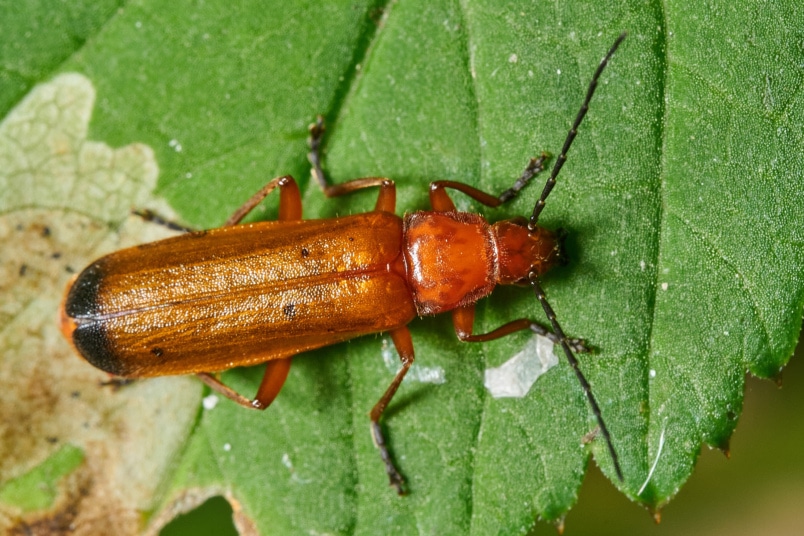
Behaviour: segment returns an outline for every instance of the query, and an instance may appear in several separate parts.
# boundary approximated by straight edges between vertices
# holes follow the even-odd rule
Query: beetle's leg
[[[354,179],[341,184],[330,185],[322,168],[321,147],[323,135],[325,131],[323,117],[319,115],[316,120],[309,128],[310,134],[308,141],[310,149],[308,158],[312,166],[311,173],[327,197],[335,197],[350,193],[361,189],[379,186],[380,190],[375,207],[375,211],[395,212],[396,193],[393,181],[383,177],[371,177]]]
[[[268,361],[264,375],[256,396],[253,400],[249,399],[225,385],[217,378],[207,373],[196,374],[204,383],[217,392],[242,406],[255,409],[264,409],[268,407],[278,394],[288,374],[291,362],[289,358]],[[235,226],[268,195],[276,188],[280,188],[279,220],[301,220],[302,213],[301,196],[297,185],[292,176],[286,175],[272,180],[249,199],[246,203],[236,210],[226,222],[223,227]]]
[[[323,116],[318,115],[315,122],[309,126],[309,132],[308,143],[310,150],[308,154],[308,159],[312,167],[312,174],[326,195],[329,186],[322,168],[321,151],[322,140],[326,129],[325,129]]]
[[[224,384],[214,376],[208,373],[202,373],[196,374],[204,383],[217,392],[242,406],[252,409],[266,409],[273,401],[279,393],[289,373],[292,358],[268,360],[264,375],[256,396],[252,401]]]
[[[382,177],[368,177],[355,179],[336,185],[327,186],[323,193],[329,197],[335,197],[347,194],[361,189],[373,187],[379,187],[380,189],[375,207],[375,211],[384,211],[393,213],[395,211],[396,193],[395,184],[392,180]]]
[[[312,166],[312,174],[328,198],[338,196],[364,188],[376,186],[382,187],[375,210],[385,210],[393,213],[395,207],[395,194],[386,194],[386,183],[394,184],[386,178],[367,178],[355,179],[342,184],[330,185],[322,168],[321,149],[321,143],[325,129],[322,116],[318,116],[316,122],[310,126],[310,135],[309,139],[310,151],[308,157]],[[496,207],[514,197],[521,189],[525,187],[532,177],[544,169],[544,163],[550,155],[543,153],[539,158],[531,159],[523,174],[519,177],[513,186],[496,197],[466,184],[453,181],[437,181],[431,184],[430,196],[433,209],[437,211],[455,211],[455,206],[444,189],[451,188],[458,190],[487,206]],[[388,201],[383,199],[384,194],[392,200]]]
[[[414,360],[414,350],[411,336],[407,327],[403,326],[390,332],[394,344],[399,354],[402,366],[383,395],[370,412],[372,438],[379,451],[389,477],[390,485],[395,487],[399,495],[403,495],[405,491],[403,487],[404,480],[394,464],[383,434],[379,420],[391,400],[396,392]]]
[[[272,180],[256,193],[230,216],[223,225],[225,227],[236,225],[267,196],[278,186],[280,190],[279,215],[278,220],[300,220],[302,216],[302,211],[301,196],[297,185],[292,176],[286,175]]]
[[[137,380],[133,378],[113,377],[108,378],[110,379],[99,382],[100,387],[109,387],[113,391],[117,391],[124,387],[133,383]]]
[[[463,342],[483,342],[498,339],[518,331],[529,330],[536,334],[547,338],[555,344],[561,344],[560,336],[530,319],[524,318],[511,321],[486,334],[473,334],[473,327],[475,312],[475,304],[471,304],[453,310],[452,315],[454,328],[457,336]],[[591,352],[583,339],[567,338],[567,342],[574,351],[582,353]]]
[[[430,199],[433,210],[441,212],[449,212],[457,209],[446,191],[447,188],[458,190],[486,206],[494,208],[514,198],[519,191],[525,187],[536,174],[544,170],[544,164],[549,156],[546,152],[539,157],[531,159],[527,167],[511,188],[506,190],[496,197],[467,184],[454,181],[436,181],[430,184]]]
[[[172,230],[186,233],[193,232],[194,229],[164,218],[149,209],[136,209],[131,212],[145,221],[151,222],[165,227]]]
[[[266,409],[274,400],[279,393],[288,375],[293,358],[289,358],[271,360],[267,362],[266,369],[261,383],[255,398],[251,403],[254,408],[259,409]]]
[[[251,402],[251,400],[232,389],[224,384],[216,377],[208,373],[197,373],[196,376],[203,382],[213,390],[244,407],[253,409]]]

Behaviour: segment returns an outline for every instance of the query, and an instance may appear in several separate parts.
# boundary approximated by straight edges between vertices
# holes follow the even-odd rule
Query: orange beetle
[[[439,180],[430,186],[431,211],[416,212],[402,217],[395,215],[395,184],[386,178],[364,178],[333,186],[327,184],[318,154],[323,128],[321,117],[311,128],[310,155],[314,175],[329,198],[369,187],[380,187],[377,203],[373,212],[325,220],[302,220],[301,195],[292,176],[273,179],[217,229],[196,232],[119,251],[96,260],[70,282],[60,312],[61,331],[85,360],[112,375],[127,378],[196,374],[215,391],[248,408],[266,409],[278,394],[288,374],[293,355],[367,334],[389,331],[403,365],[370,413],[372,437],[380,452],[392,485],[403,494],[403,478],[393,464],[378,420],[415,359],[408,323],[418,316],[452,311],[455,332],[461,341],[489,341],[526,328],[561,345],[588,398],[621,479],[621,469],[598,405],[572,351],[586,351],[583,341],[565,337],[541,289],[540,276],[563,259],[559,235],[535,225],[588,106],[602,71],[626,34],[620,35],[595,72],[585,99],[529,221],[523,218],[490,224],[479,215],[458,212],[445,189],[455,189],[492,208],[514,197],[543,166],[547,154],[532,160],[512,188],[495,197],[466,184]],[[530,284],[552,325],[552,332],[529,319],[514,320],[484,335],[473,334],[474,304],[500,284]],[[267,362],[264,377],[253,401],[227,387],[209,373]],[[277,186],[280,190],[279,221],[237,224]]]

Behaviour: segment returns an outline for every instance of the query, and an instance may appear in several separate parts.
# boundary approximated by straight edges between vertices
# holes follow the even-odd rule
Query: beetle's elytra
[[[264,409],[276,398],[287,376],[293,355],[370,333],[389,332],[403,365],[370,414],[372,436],[381,453],[391,484],[403,494],[403,481],[386,446],[379,420],[415,358],[408,323],[416,317],[451,311],[456,335],[463,341],[476,342],[492,340],[526,328],[561,345],[588,398],[620,478],[623,474],[599,407],[572,351],[586,351],[583,341],[565,337],[542,291],[540,276],[563,260],[559,235],[536,224],[593,95],[600,74],[626,34],[617,39],[594,74],[585,99],[529,220],[522,218],[490,224],[480,215],[458,212],[446,189],[456,189],[488,207],[495,207],[514,197],[543,167],[547,154],[532,160],[512,188],[495,197],[460,182],[436,181],[430,185],[431,210],[395,216],[395,184],[386,178],[363,178],[336,185],[327,184],[321,165],[319,147],[323,132],[322,119],[311,127],[310,156],[314,175],[329,198],[370,187],[380,188],[373,212],[326,220],[302,220],[301,196],[292,176],[277,177],[239,208],[221,228],[196,232],[116,252],[95,261],[70,282],[60,313],[61,329],[67,339],[88,362],[113,375],[129,378],[195,373],[214,390],[246,407]],[[475,302],[490,293],[497,284],[530,284],[551,323],[552,331],[528,319],[516,319],[486,334],[473,334]],[[253,401],[231,390],[210,373],[266,362],[265,375]],[[240,225],[241,219],[277,187],[280,191],[279,220]]]

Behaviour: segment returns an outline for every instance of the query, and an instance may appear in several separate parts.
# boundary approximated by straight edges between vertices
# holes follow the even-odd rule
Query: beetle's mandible
[[[339,185],[328,185],[320,163],[321,118],[311,127],[310,158],[314,175],[328,198],[371,187],[380,188],[373,212],[325,220],[303,220],[300,192],[292,176],[276,177],[235,212],[221,228],[184,235],[119,251],[96,260],[70,282],[59,314],[63,335],[88,362],[113,375],[125,378],[196,374],[215,391],[248,408],[266,409],[274,399],[286,379],[293,355],[370,333],[389,332],[403,365],[370,413],[372,437],[384,461],[391,485],[404,494],[403,479],[392,461],[379,420],[413,362],[414,350],[407,324],[416,317],[451,311],[456,335],[464,342],[490,341],[523,329],[548,337],[561,346],[588,399],[620,479],[623,473],[600,409],[572,351],[587,351],[581,339],[567,339],[546,299],[539,277],[562,260],[560,235],[536,224],[584,117],[602,71],[624,38],[621,34],[595,71],[585,98],[529,220],[522,218],[490,224],[480,215],[458,212],[446,190],[454,188],[486,206],[496,207],[514,197],[543,168],[547,155],[532,159],[515,185],[496,197],[461,182],[437,181],[430,185],[431,210],[395,216],[395,184],[389,179],[376,177],[356,179]],[[552,331],[529,319],[516,319],[486,334],[473,334],[475,302],[492,292],[497,284],[529,284],[551,323]],[[265,374],[253,401],[225,386],[211,372],[267,362]],[[243,218],[276,187],[280,193],[278,221],[238,225]]]

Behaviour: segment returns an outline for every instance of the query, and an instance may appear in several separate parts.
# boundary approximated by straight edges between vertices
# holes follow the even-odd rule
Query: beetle
[[[583,341],[565,336],[542,290],[541,276],[563,260],[561,234],[536,225],[590,102],[602,72],[624,38],[619,36],[595,71],[583,102],[529,220],[519,218],[490,224],[478,214],[458,212],[446,190],[457,190],[484,205],[495,208],[516,196],[544,166],[548,154],[532,159],[515,185],[496,197],[461,182],[442,180],[430,184],[431,211],[418,211],[399,218],[395,213],[395,183],[387,178],[368,177],[330,186],[323,171],[319,149],[325,128],[320,117],[311,127],[309,156],[313,175],[329,198],[368,188],[380,188],[375,207],[371,212],[323,220],[302,220],[301,196],[295,180],[288,175],[273,179],[231,215],[221,228],[187,234],[115,252],[93,262],[70,282],[60,309],[60,327],[67,340],[92,365],[122,379],[194,373],[211,388],[242,406],[264,410],[276,398],[288,374],[293,355],[371,333],[388,332],[403,364],[370,413],[371,434],[383,460],[391,485],[404,494],[403,478],[394,465],[380,425],[381,417],[414,360],[414,348],[407,324],[417,317],[451,311],[457,338],[469,342],[489,341],[528,328],[560,345],[590,404],[620,480],[623,474],[599,406],[573,352],[588,351]],[[473,333],[475,302],[489,294],[497,284],[530,285],[551,324],[552,332],[531,319],[517,319],[483,335]],[[226,386],[212,373],[266,362],[266,370],[255,397],[251,400]],[[280,195],[278,220],[241,224],[241,220],[277,187]]]

